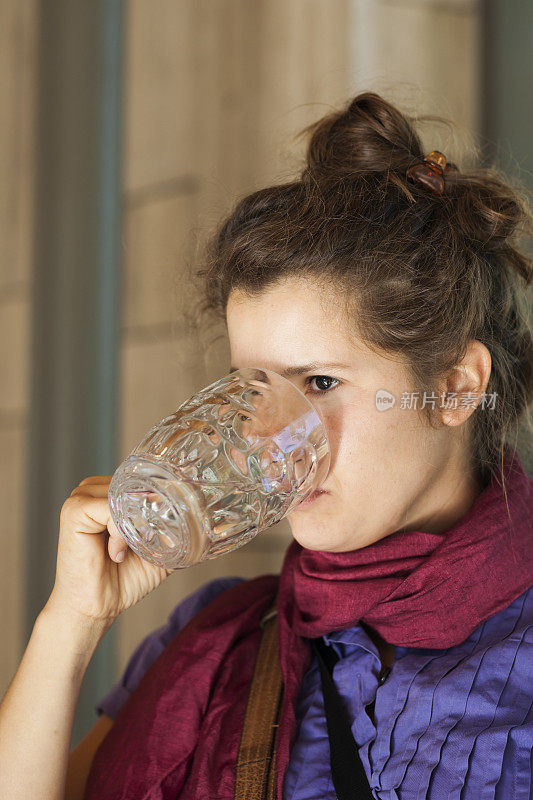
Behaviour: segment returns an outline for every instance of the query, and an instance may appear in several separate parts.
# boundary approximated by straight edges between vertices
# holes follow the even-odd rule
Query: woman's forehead
[[[318,361],[337,362],[352,362],[355,349],[348,338],[348,324],[336,303],[332,300],[329,306],[312,291],[289,292],[285,289],[273,290],[256,297],[232,296],[228,302],[226,319],[232,351],[238,364],[242,352],[264,350],[269,353],[279,352],[281,362],[285,362],[288,352],[292,353],[292,359],[295,365]]]
[[[232,367],[263,366],[288,377],[315,372],[362,373],[375,372],[387,374],[398,369],[403,374],[406,368],[398,354],[385,354],[370,348],[358,334],[356,312],[348,310],[337,290],[301,280],[286,280],[252,296],[237,289],[232,291],[227,306],[227,324],[230,346]]]

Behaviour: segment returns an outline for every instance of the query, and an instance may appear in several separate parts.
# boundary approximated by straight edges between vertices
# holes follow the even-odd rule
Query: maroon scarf
[[[511,525],[500,481],[493,480],[476,499],[468,512],[445,533],[396,532],[362,549],[341,553],[309,551],[293,540],[286,552],[281,575],[263,575],[225,590],[181,629],[144,675],[95,754],[83,800],[231,800],[234,794],[235,768],[248,693],[261,634],[259,621],[277,594],[280,658],[285,690],[280,722],[277,757],[277,797],[282,800],[282,786],[296,732],[295,706],[301,682],[312,658],[308,639],[364,621],[389,643],[406,647],[445,648],[461,643],[485,620],[500,611],[533,585],[533,482],[525,472],[517,453],[504,463]]]

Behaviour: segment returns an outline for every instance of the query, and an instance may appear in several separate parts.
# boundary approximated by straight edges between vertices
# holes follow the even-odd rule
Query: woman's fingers
[[[61,507],[55,584],[51,596],[56,607],[65,609],[65,613],[71,614],[73,609],[85,619],[112,621],[124,610],[131,607],[155,588],[171,573],[141,560],[134,552],[130,553],[122,567],[115,569],[111,563],[121,564],[118,555],[121,550],[128,550],[126,542],[112,518],[109,500],[109,486],[112,476],[89,476],[74,489]],[[85,534],[103,534],[98,536]]]
[[[126,542],[120,533],[110,515],[107,526],[109,532],[108,551],[110,556],[114,561],[119,562],[125,558],[128,547]],[[124,554],[124,558],[120,559],[116,557],[123,552]]]
[[[119,564],[121,559],[117,559],[117,555],[122,551],[126,551],[128,546],[112,518],[108,502],[107,506],[108,516],[106,522],[106,526],[109,534],[108,547],[108,552],[111,559]],[[93,476],[84,480],[71,492],[71,497],[81,493],[86,496],[88,495],[97,498],[108,498],[109,483],[102,483],[97,477]],[[101,479],[109,478],[112,476],[100,476]]]

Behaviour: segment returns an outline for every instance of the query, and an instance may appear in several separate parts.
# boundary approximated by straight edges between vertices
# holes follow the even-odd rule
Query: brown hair
[[[425,154],[414,125],[420,118],[407,116],[377,94],[367,92],[357,95],[345,107],[318,120],[302,132],[309,136],[306,164],[296,180],[264,188],[241,199],[208,242],[206,261],[194,278],[200,281],[200,316],[207,312],[225,320],[228,297],[233,288],[255,296],[283,277],[292,276],[335,287],[346,301],[345,310],[364,342],[374,350],[403,356],[419,389],[430,391],[436,380],[461,360],[470,339],[479,339],[491,352],[492,368],[486,394],[497,393],[494,409],[477,408],[469,418],[472,460],[483,483],[500,474],[505,487],[503,463],[508,446],[515,452],[519,422],[524,418],[531,432],[530,406],[533,393],[533,341],[526,288],[532,281],[532,262],[519,247],[519,237],[532,233],[532,219],[523,187],[514,187],[494,167],[462,171],[448,161],[445,194],[439,195],[405,177],[408,168]],[[430,406],[424,407],[431,424]]]

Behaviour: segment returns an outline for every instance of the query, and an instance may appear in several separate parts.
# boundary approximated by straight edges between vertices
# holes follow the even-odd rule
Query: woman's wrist
[[[98,620],[79,614],[73,610],[57,604],[51,597],[45,605],[36,619],[35,626],[36,631],[44,630],[46,636],[57,642],[58,637],[63,641],[65,656],[71,656],[78,665],[84,672],[100,642],[111,626],[114,620]]]

